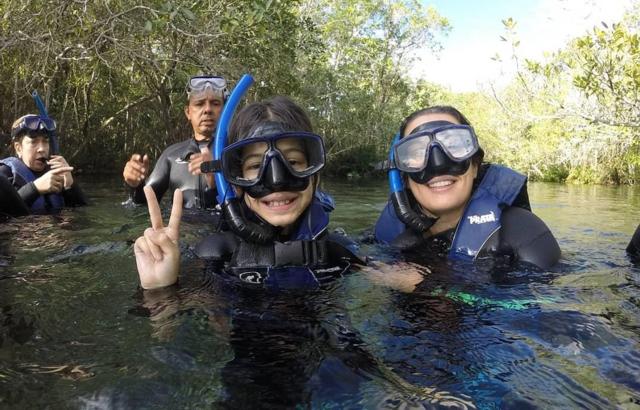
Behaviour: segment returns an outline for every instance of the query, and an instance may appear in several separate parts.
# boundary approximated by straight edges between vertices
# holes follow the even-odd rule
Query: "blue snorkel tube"
[[[39,116],[43,118],[50,118],[45,105],[38,93],[36,89],[32,92],[32,96],[39,112]],[[55,130],[49,132],[50,154],[55,155],[59,154],[59,147],[57,137]]]
[[[217,201],[221,206],[224,216],[232,231],[245,240],[257,243],[267,243],[275,236],[276,228],[268,224],[261,225],[246,219],[242,205],[242,199],[237,197],[233,189],[225,179],[220,166],[214,168],[217,193]],[[251,75],[245,73],[236,85],[226,101],[218,123],[215,138],[211,141],[214,163],[221,164],[222,153],[227,144],[228,134],[230,123],[237,107],[245,94],[254,81]]]
[[[218,124],[215,137],[210,143],[210,149],[213,153],[213,157],[214,161],[221,161],[222,153],[227,144],[228,133],[231,120],[241,100],[248,90],[254,81],[251,75],[245,74],[236,85],[226,101],[223,108]],[[217,190],[217,200],[219,204],[223,204],[227,199],[233,199],[236,197],[234,192],[229,185],[221,171],[217,171],[214,176]]]
[[[388,178],[391,195],[391,200],[397,217],[409,228],[420,233],[429,229],[437,220],[413,209],[406,192],[400,171],[395,167],[394,152],[394,147],[400,139],[400,133],[397,133],[393,138],[389,154],[389,159],[390,167],[388,173]]]

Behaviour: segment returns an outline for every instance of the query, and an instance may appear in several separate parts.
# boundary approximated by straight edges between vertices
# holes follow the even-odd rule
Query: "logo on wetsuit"
[[[495,215],[493,211],[492,210],[489,214],[481,215],[475,215],[467,216],[468,219],[470,224],[482,224],[496,221]]]
[[[238,275],[239,278],[243,281],[249,283],[255,284],[259,284],[264,282],[264,278],[262,274],[260,272],[254,271],[249,271],[247,272],[243,272]]]

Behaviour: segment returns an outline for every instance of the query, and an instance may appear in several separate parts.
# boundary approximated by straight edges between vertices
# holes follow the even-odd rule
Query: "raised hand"
[[[172,210],[168,225],[164,227],[160,208],[155,193],[151,187],[145,186],[144,190],[147,201],[151,224],[151,227],[146,229],[143,236],[139,237],[134,244],[134,250],[141,286],[145,289],[154,289],[168,286],[176,283],[179,270],[180,258],[180,252],[178,247],[179,229],[182,211],[182,190],[176,189],[174,193]]]
[[[142,156],[139,154],[133,154],[131,158],[125,165],[123,172],[123,176],[126,184],[133,188],[138,187],[148,174],[149,168],[149,159],[147,155]]]
[[[189,172],[193,175],[199,175],[201,172],[201,164],[204,162],[213,160],[212,154],[209,150],[207,146],[201,148],[201,152],[192,154],[189,157],[189,161],[188,168]]]
[[[67,166],[62,166],[57,168],[50,170],[40,177],[33,182],[36,188],[40,194],[55,193],[59,193],[64,189],[65,185],[65,174],[70,173],[73,169],[73,167]]]
[[[60,155],[52,155],[50,160],[47,162],[51,169],[53,170],[66,167],[70,167],[64,157]],[[66,189],[70,188],[73,184],[73,179],[72,174],[70,171],[62,174],[64,181],[64,188]]]
[[[201,164],[204,162],[213,160],[212,154],[209,149],[207,145],[201,148],[201,153],[192,154],[189,158],[188,171],[193,175],[197,175],[201,174]],[[213,174],[205,174],[207,183],[209,187],[214,187],[215,182],[214,181]]]

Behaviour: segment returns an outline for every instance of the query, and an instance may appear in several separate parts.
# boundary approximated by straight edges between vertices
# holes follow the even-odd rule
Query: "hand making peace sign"
[[[160,208],[155,193],[151,187],[145,186],[144,190],[147,201],[151,223],[151,227],[146,229],[143,236],[139,237],[134,244],[134,250],[141,286],[145,289],[153,289],[173,285],[177,280],[180,261],[180,252],[178,247],[179,229],[182,212],[182,190],[176,189],[174,193],[172,210],[168,225],[164,227]]]

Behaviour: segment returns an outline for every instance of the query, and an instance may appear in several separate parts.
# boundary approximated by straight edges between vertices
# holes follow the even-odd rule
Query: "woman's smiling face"
[[[477,166],[472,163],[463,175],[438,175],[423,183],[418,183],[407,177],[409,189],[423,209],[433,216],[449,220],[460,219],[471,196],[473,182],[477,175]],[[455,124],[459,124],[456,118],[446,113],[426,113],[416,117],[407,124],[405,136],[418,126],[433,121],[447,121]]]

